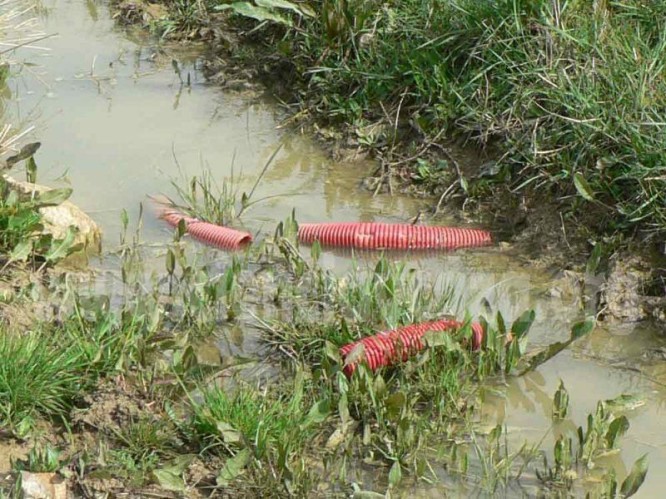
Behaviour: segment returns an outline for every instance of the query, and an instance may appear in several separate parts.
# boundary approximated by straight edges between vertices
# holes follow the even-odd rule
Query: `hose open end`
[[[162,206],[157,216],[173,227],[177,227],[181,221],[185,221],[187,233],[194,239],[205,244],[224,250],[240,250],[252,243],[252,236],[250,233],[206,222],[190,217],[175,209]]]

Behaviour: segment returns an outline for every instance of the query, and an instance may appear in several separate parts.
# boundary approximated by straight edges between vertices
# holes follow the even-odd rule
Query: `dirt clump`
[[[653,262],[642,256],[636,255],[615,255],[611,260],[607,279],[601,290],[601,311],[606,319],[628,322],[635,322],[652,319],[666,327],[666,299],[663,290],[659,291],[659,284],[663,278]]]
[[[134,389],[128,386],[121,377],[114,380],[106,380],[101,383],[97,390],[85,396],[84,401],[88,407],[75,412],[72,422],[82,428],[105,429],[119,429],[139,418],[141,414],[154,412],[153,402],[147,401]]]

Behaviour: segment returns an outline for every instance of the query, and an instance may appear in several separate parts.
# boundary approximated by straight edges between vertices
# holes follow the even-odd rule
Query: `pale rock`
[[[55,239],[63,239],[71,225],[78,229],[74,241],[75,245],[81,243],[86,252],[97,253],[101,252],[101,231],[98,225],[84,212],[80,208],[67,200],[59,205],[43,207],[39,209],[43,219],[44,232],[51,234]],[[25,194],[41,193],[51,190],[51,188],[18,180],[5,176],[5,181],[12,187]]]
[[[57,477],[55,473],[33,473],[21,471],[21,486],[24,499],[67,499],[67,492],[66,483]]]

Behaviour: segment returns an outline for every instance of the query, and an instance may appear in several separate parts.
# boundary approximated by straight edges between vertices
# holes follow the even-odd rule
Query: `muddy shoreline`
[[[594,296],[585,298],[596,304],[598,318],[616,323],[651,320],[666,333],[666,247],[648,233],[636,232],[632,235],[607,234],[607,227],[597,225],[605,210],[594,205],[572,212],[567,210],[569,199],[544,198],[544,192],[529,190],[517,194],[499,185],[492,186],[491,194],[470,196],[460,179],[478,179],[489,173],[500,154],[498,148],[488,144],[482,149],[465,144],[465,138],[448,139],[444,137],[430,143],[417,129],[401,122],[380,121],[368,131],[343,123],[336,123],[324,114],[309,109],[309,102],[301,100],[302,89],[308,85],[306,75],[299,74],[295,64],[267,50],[253,35],[246,35],[249,25],[229,21],[228,15],[212,14],[188,32],[175,31],[168,36],[177,47],[199,46],[203,54],[203,72],[210,83],[228,91],[276,99],[282,112],[280,127],[313,137],[334,161],[369,159],[376,163],[373,174],[363,180],[360,186],[374,193],[400,193],[426,200],[430,207],[419,218],[436,222],[440,211],[447,210],[462,220],[477,222],[494,229],[499,243],[508,244],[531,265],[551,272],[558,279],[566,272],[575,272],[580,281],[594,288]],[[113,17],[123,26],[147,30],[159,21],[170,17],[170,7],[167,3],[112,2]],[[414,171],[415,159],[425,159],[430,164],[447,163],[449,171],[422,181]],[[382,134],[392,127],[401,133],[391,143],[379,141],[367,147],[360,138],[365,134]],[[241,57],[234,54],[239,51],[245,52]]]

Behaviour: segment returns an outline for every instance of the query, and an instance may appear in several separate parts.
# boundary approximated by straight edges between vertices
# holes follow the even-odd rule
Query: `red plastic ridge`
[[[410,357],[425,347],[422,337],[427,331],[446,331],[458,329],[462,326],[461,322],[454,320],[440,320],[411,325],[388,331],[381,332],[377,334],[346,345],[340,348],[340,352],[344,359],[361,343],[364,347],[364,359],[346,364],[344,370],[347,375],[352,375],[359,361],[365,360],[369,368],[374,371],[380,367],[392,365],[401,361],[405,361]],[[480,323],[471,323],[473,333],[472,340],[472,349],[480,348],[483,338],[483,329]]]
[[[371,223],[343,222],[345,223],[304,223],[299,225],[298,236],[300,241],[305,244],[311,244],[318,240],[323,246],[333,246],[363,249],[395,249],[399,250],[420,249],[444,249],[448,250],[471,247],[478,247],[490,244],[492,240],[491,234],[487,231],[479,229],[423,226],[404,224]]]

